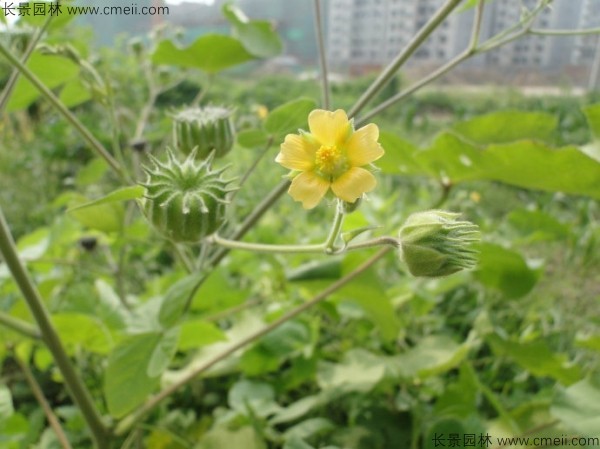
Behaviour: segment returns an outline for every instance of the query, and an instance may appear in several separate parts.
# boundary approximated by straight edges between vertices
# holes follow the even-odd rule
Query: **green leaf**
[[[491,243],[483,243],[478,246],[480,250],[478,267],[475,276],[480,282],[488,287],[498,289],[508,298],[518,298],[523,296],[530,292],[538,281],[538,273],[529,268],[522,256],[516,252]]]
[[[77,106],[91,99],[92,97],[90,91],[82,84],[80,79],[76,79],[70,81],[65,85],[61,91],[59,98],[63,103],[66,106],[70,108]]]
[[[261,417],[269,416],[279,410],[279,406],[275,403],[275,393],[273,388],[270,384],[246,380],[240,380],[229,390],[228,399],[229,406],[233,409],[245,415],[249,414]]]
[[[313,99],[305,98],[302,98],[288,102],[274,109],[267,117],[264,124],[266,131],[273,135],[275,142],[280,142],[287,133],[295,133],[299,129],[307,129],[308,119],[309,113],[317,107],[316,103]]]
[[[469,120],[454,125],[454,130],[471,142],[478,144],[498,144],[531,139],[551,143],[554,139],[555,131],[557,127],[557,117],[548,113],[511,110],[505,110],[478,116]]]
[[[223,331],[213,323],[202,320],[192,320],[184,322],[181,326],[181,331],[178,345],[178,349],[182,351],[193,349],[221,341],[226,341],[227,338]]]
[[[159,376],[168,364],[176,346],[176,335],[179,329],[174,329],[168,333],[152,332],[131,336],[120,342],[110,355],[105,373],[104,390],[109,412],[114,417],[119,418],[133,410],[143,402],[147,397],[159,384]]]
[[[70,213],[92,207],[118,202],[142,198],[145,190],[143,186],[135,185],[136,186],[131,186],[120,188],[112,192],[101,198],[72,207],[66,211]]]
[[[307,396],[302,398],[277,412],[269,421],[271,425],[281,424],[296,420],[310,412],[312,410],[325,404],[328,400],[328,396],[325,394],[317,394],[319,395]]]
[[[121,204],[115,202],[111,202],[104,204],[89,205],[90,201],[86,198],[80,195],[73,195],[69,215],[86,227],[108,233],[115,232],[119,232],[122,228],[124,210]],[[79,208],[80,205],[85,205],[85,207]]]
[[[342,263],[340,259],[334,259],[322,261],[316,260],[308,262],[286,273],[286,279],[291,282],[306,281],[330,279],[337,279],[341,277]]]
[[[575,343],[576,346],[593,350],[600,351],[600,333],[596,334],[588,335],[579,334],[576,336]]]
[[[315,449],[314,447],[308,444],[303,440],[297,437],[294,436],[289,439],[286,440],[283,449]]]
[[[12,416],[14,412],[14,408],[12,400],[12,396],[10,391],[6,385],[0,383],[0,420],[3,421],[7,419]]]
[[[562,223],[552,216],[546,213],[541,211],[522,209],[515,209],[507,216],[507,220],[510,224],[528,235],[528,240],[532,241],[549,240],[562,240],[569,236],[569,227]]]
[[[121,301],[112,287],[105,281],[101,279],[97,279],[94,283],[94,286],[98,294],[98,300],[94,312],[109,328],[116,329],[122,329],[126,327],[129,321],[130,315],[128,310]]]
[[[319,417],[315,418],[311,418],[301,422],[285,431],[284,438],[289,439],[296,439],[303,440],[332,431],[336,427],[331,420],[324,418]]]
[[[595,140],[600,140],[600,103],[596,103],[598,104],[589,105],[582,108],[587,120],[589,128],[591,130]]]
[[[469,341],[458,344],[450,338],[446,336],[430,336],[424,338],[413,348],[391,359],[392,363],[400,377],[409,378],[425,378],[443,373],[459,365],[465,358],[471,346]]]
[[[40,80],[48,88],[53,89],[77,77],[79,73],[79,66],[68,58],[52,55],[45,55],[38,52],[32,54],[27,64],[27,66]],[[41,96],[39,92],[25,77],[20,77],[17,83],[7,106],[8,112],[19,110],[27,107]]]
[[[267,445],[254,428],[249,426],[245,426],[236,430],[231,430],[226,427],[218,427],[207,432],[203,437],[199,444],[195,445],[195,449],[223,449],[227,448],[260,449],[266,449]]]
[[[569,385],[580,379],[580,369],[576,366],[569,366],[567,358],[564,354],[557,354],[552,352],[544,341],[540,340],[527,342],[518,342],[506,340],[496,334],[491,334],[486,337],[496,355],[509,357],[525,369],[533,374],[537,376],[547,376],[555,379],[564,384]]]
[[[423,449],[430,449],[448,446],[449,447],[463,447],[463,436],[472,433],[469,429],[466,428],[460,420],[452,418],[445,418],[436,421],[429,427],[426,435],[424,435],[424,442]],[[479,442],[475,439],[473,442],[473,446]],[[484,447],[480,443],[477,447]]]
[[[88,315],[73,313],[62,313],[52,315],[52,320],[62,341],[72,354],[80,347],[88,351],[99,354],[106,354],[111,350],[112,342],[110,335],[102,322]]]
[[[151,378],[159,376],[166,370],[177,350],[180,328],[178,327],[174,327],[164,332],[164,333],[156,346],[149,361],[147,371],[147,375]]]
[[[373,389],[384,377],[386,369],[385,362],[382,358],[363,349],[352,349],[345,354],[343,361],[340,365],[322,361],[319,365],[317,376],[317,382],[322,390],[338,389],[347,392],[361,392],[365,393]]]
[[[249,20],[247,16],[237,7],[231,4],[225,4],[222,9],[224,15],[231,24],[233,28],[235,37],[239,39],[247,51],[253,55],[260,58],[266,58],[275,56],[282,52],[283,44],[274,30],[272,24],[268,21]]]
[[[551,410],[552,415],[559,419],[569,428],[587,437],[600,437],[600,383],[597,378],[589,378],[576,383],[565,389],[561,389],[555,396]]]
[[[416,159],[418,148],[406,140],[394,134],[387,132],[381,132],[379,141],[385,152],[383,157],[374,163],[385,173],[396,174],[398,173],[405,174],[424,174],[428,172],[422,167]]]
[[[246,50],[240,41],[232,37],[214,34],[208,34],[199,38],[186,48],[182,49],[178,48],[169,40],[164,40],[159,43],[152,56],[153,63],[160,65],[172,65],[189,68],[195,68],[200,69],[209,73],[215,73],[227,68],[252,60],[253,56]]]
[[[168,288],[162,300],[159,312],[159,322],[166,328],[173,326],[182,316],[185,307],[194,291],[197,286],[206,275],[203,273],[195,273],[187,276],[179,280]]]
[[[255,129],[248,130],[244,130],[237,134],[237,141],[240,146],[251,149],[259,147],[265,147],[269,139],[267,134],[263,130]]]
[[[89,185],[94,184],[100,181],[109,168],[107,162],[103,159],[98,158],[94,158],[88,163],[79,170],[76,177],[75,181],[78,186],[85,186]]]

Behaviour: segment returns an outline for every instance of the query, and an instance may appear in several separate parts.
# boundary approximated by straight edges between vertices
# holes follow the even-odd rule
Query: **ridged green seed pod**
[[[435,277],[449,275],[461,270],[473,268],[477,262],[477,251],[472,247],[480,238],[479,227],[470,222],[456,220],[461,214],[438,210],[431,210],[412,214],[406,221],[399,232],[402,258],[407,265],[409,270],[414,276]]]
[[[200,162],[196,162],[196,151],[192,151],[183,163],[178,162],[172,152],[168,150],[168,161],[164,163],[154,158],[150,158],[154,164],[153,168],[145,168],[147,176],[144,208],[147,218],[158,230],[168,238],[177,242],[196,242],[213,233],[224,223],[228,193],[236,189],[229,186],[233,180],[226,180],[220,177],[225,168],[217,171],[211,171],[212,157]]]
[[[220,158],[227,154],[233,146],[235,137],[234,125],[231,117],[232,111],[224,107],[209,106],[202,108],[189,108],[181,110],[173,115],[173,133],[174,145],[188,156],[196,147],[198,159],[206,159],[213,150],[215,158]]]

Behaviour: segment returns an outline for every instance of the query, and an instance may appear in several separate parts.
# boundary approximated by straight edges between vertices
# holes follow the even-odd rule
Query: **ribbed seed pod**
[[[198,159],[206,159],[214,149],[216,159],[228,154],[234,144],[235,132],[231,116],[232,110],[223,107],[210,106],[202,108],[189,108],[181,110],[173,115],[173,133],[174,145],[188,156],[196,147]]]
[[[148,178],[144,185],[146,188],[144,209],[147,217],[154,226],[169,239],[178,242],[196,242],[213,233],[224,223],[228,193],[237,189],[230,187],[232,180],[225,180],[220,177],[224,169],[215,171],[211,170],[212,157],[198,163],[196,161],[196,151],[192,151],[183,163],[178,162],[172,152],[168,150],[168,161],[164,163],[152,157],[153,168],[145,168]]]

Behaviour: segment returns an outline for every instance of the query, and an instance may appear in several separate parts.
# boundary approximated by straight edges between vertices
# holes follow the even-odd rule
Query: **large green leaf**
[[[491,243],[483,243],[479,246],[480,250],[478,268],[475,274],[478,280],[488,287],[499,290],[508,298],[518,298],[523,296],[530,292],[537,282],[538,277],[538,273],[530,268],[520,254],[516,252]]]
[[[420,175],[425,174],[454,183],[476,180],[493,180],[524,188],[554,191],[600,198],[600,163],[578,148],[572,146],[553,148],[539,141],[525,140],[510,143],[489,145],[482,150],[458,136],[448,132],[443,132],[435,138],[430,147],[420,150],[410,146],[399,139],[383,135],[387,152],[399,152],[401,157],[395,154],[386,156],[390,162],[384,164],[385,172]]]
[[[289,133],[295,133],[300,128],[306,129],[307,127],[309,113],[316,108],[316,103],[313,99],[305,98],[302,98],[288,102],[274,109],[267,117],[265,123],[265,128],[269,133],[275,137],[275,142],[282,140],[285,135]]]
[[[270,21],[250,20],[239,8],[231,4],[225,4],[223,7],[223,12],[226,18],[231,24],[233,28],[235,37],[237,37],[248,52],[257,57],[264,58],[276,56],[282,51],[283,46]]]
[[[186,276],[170,286],[164,295],[161,304],[159,314],[159,322],[165,327],[169,327],[175,324],[181,318],[187,303],[191,300],[191,296],[197,286],[204,277],[205,273],[197,273]]]
[[[182,49],[178,48],[170,40],[164,40],[160,42],[152,56],[152,60],[155,64],[162,65],[172,65],[189,68],[195,68],[203,70],[209,73],[215,73],[242,63],[252,60],[253,56],[246,50],[240,41],[232,37],[214,34],[208,34],[199,38],[186,48]]]
[[[580,371],[577,366],[569,365],[567,358],[564,354],[553,353],[544,341],[540,340],[525,342],[517,342],[504,339],[495,334],[491,334],[486,337],[496,355],[509,357],[528,371],[537,376],[549,376],[559,381],[564,384],[569,385],[580,379]]]
[[[52,316],[52,320],[62,341],[73,354],[77,348],[82,348],[88,351],[100,354],[107,354],[111,348],[112,342],[110,335],[102,322],[95,318],[88,315],[73,313],[61,313]]]
[[[183,351],[200,347],[221,341],[226,341],[227,338],[223,331],[212,322],[201,320],[192,320],[184,322],[181,326],[181,331],[178,345],[178,349]]]
[[[581,436],[594,437],[600,437],[600,383],[597,378],[591,378],[582,380],[565,389],[560,390],[554,398],[551,410],[552,415],[559,419],[569,428],[579,432]]]
[[[596,104],[590,105],[582,108],[587,120],[590,129],[593,135],[596,140],[600,140],[600,103]]]
[[[469,120],[454,125],[454,130],[471,142],[478,144],[495,144],[513,142],[519,140],[527,140],[531,139],[552,142],[557,126],[557,118],[550,114],[542,112],[532,112],[513,110],[505,110],[478,116]]]
[[[14,412],[14,408],[12,400],[12,396],[10,391],[6,385],[0,383],[0,420],[4,421],[5,420],[12,416]]]
[[[352,349],[345,354],[343,362],[338,364],[329,363],[324,361],[320,363],[317,376],[317,382],[323,390],[337,389],[346,392],[361,392],[365,393],[373,389],[379,382],[383,380],[386,371],[386,367],[384,359],[363,349]]]
[[[121,417],[139,406],[158,385],[159,381],[159,376],[166,368],[172,357],[177,344],[178,329],[175,328],[165,334],[161,332],[152,332],[130,336],[121,342],[110,355],[105,375],[104,390],[109,412],[116,418]]]
[[[204,435],[199,443],[195,446],[195,449],[222,449],[229,448],[258,449],[266,449],[267,445],[255,429],[250,426],[243,427],[235,430],[223,426],[212,429]]]
[[[426,174],[427,172],[418,162],[415,157],[418,151],[418,147],[394,134],[387,132],[381,132],[379,141],[385,152],[383,157],[375,163],[384,173]]]
[[[48,88],[53,89],[77,77],[79,72],[79,66],[68,58],[52,55],[45,55],[38,53],[33,53],[28,61],[27,66]],[[13,111],[22,109],[28,106],[40,96],[39,92],[25,77],[20,77],[16,85],[12,95],[7,105],[7,111]]]
[[[275,393],[271,384],[246,380],[240,380],[229,389],[228,400],[229,405],[232,409],[244,414],[248,414],[261,417],[266,417],[276,412],[280,408],[275,401]]]
[[[81,195],[73,195],[72,206],[68,213],[74,218],[86,227],[108,233],[121,231],[122,227],[124,212],[122,205],[117,202],[112,202],[101,204],[89,205],[89,200]],[[78,208],[82,205],[86,206],[82,208]]]

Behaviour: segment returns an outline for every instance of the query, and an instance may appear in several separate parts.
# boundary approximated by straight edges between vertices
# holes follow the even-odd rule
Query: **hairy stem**
[[[124,170],[118,162],[77,118],[52,92],[40,81],[38,77],[17,58],[12,53],[4,44],[0,43],[0,52],[26,79],[32,83],[35,87],[81,135],[84,139],[98,155],[105,160],[108,164],[122,180],[127,180]]]
[[[63,377],[69,393],[81,411],[83,416],[91,431],[97,448],[102,449],[106,448],[108,443],[107,430],[89,392],[74,367],[66,352],[64,347],[52,323],[48,312],[38,291],[25,267],[20,260],[7,223],[0,207],[0,251],[20,290],[23,295],[32,314],[39,327],[43,340],[52,354],[57,365]]]
[[[378,252],[354,270],[338,280],[308,301],[286,313],[276,320],[226,349],[189,373],[183,378],[177,382],[169,386],[156,395],[151,398],[135,412],[122,420],[116,427],[115,432],[118,435],[123,435],[140,419],[147,413],[153,409],[163,400],[204,372],[242,348],[256,341],[262,337],[300,314],[310,308],[326,299],[330,295],[344,286],[371,267],[388,252],[391,248],[383,248]]]
[[[322,95],[322,104],[323,108],[328,110],[330,107],[330,90],[329,85],[326,52],[324,40],[324,36],[322,23],[321,4],[321,0],[314,0],[314,15],[315,31],[317,42],[319,57],[319,61]]]
[[[326,253],[332,254],[336,251],[335,244],[339,236],[342,226],[344,218],[344,212],[343,207],[342,200],[338,200],[336,204],[336,210],[334,220],[329,234],[324,244],[324,246]]]
[[[366,105],[393,77],[404,64],[423,43],[438,27],[456,7],[460,4],[462,0],[447,0],[421,29],[415,35],[407,45],[400,53],[381,73],[363,94],[348,113],[349,117],[357,115]]]
[[[58,419],[46,399],[40,386],[33,375],[28,365],[24,362],[15,354],[14,358],[22,371],[26,380],[30,387],[33,395],[43,410],[50,426],[54,431],[59,442],[63,449],[73,449]]]
[[[54,16],[49,14],[42,27],[38,29],[32,39],[29,43],[21,59],[22,63],[26,64],[31,55],[50,24]],[[1,95],[0,96],[0,112],[2,112],[6,106],[20,75],[20,70],[14,69],[4,87]]]

